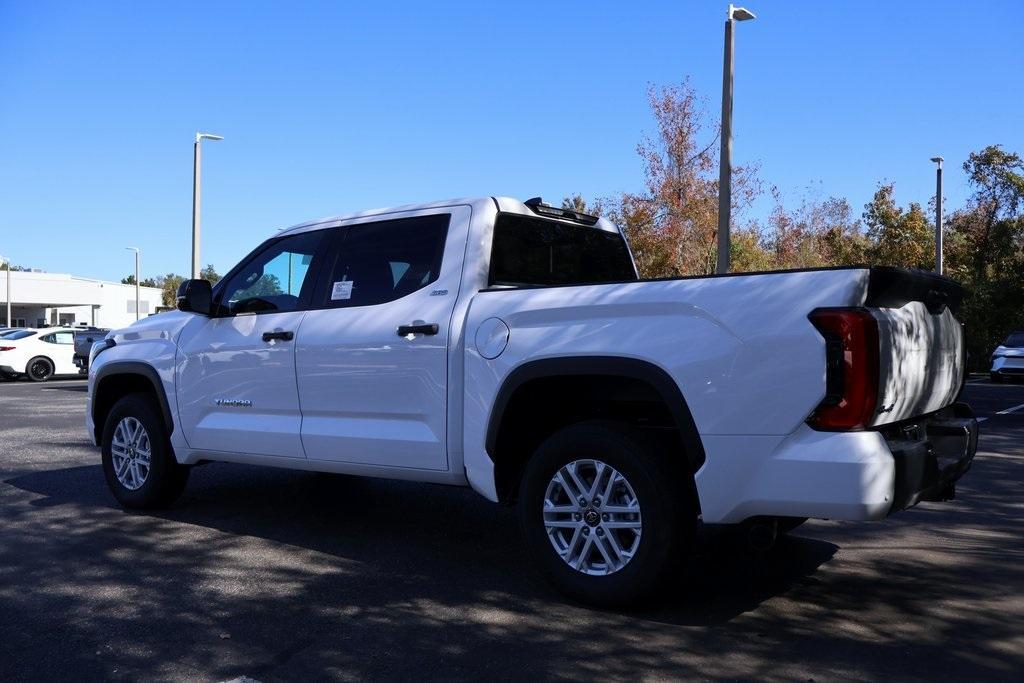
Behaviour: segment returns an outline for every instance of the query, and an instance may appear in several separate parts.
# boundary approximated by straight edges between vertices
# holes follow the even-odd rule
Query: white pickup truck
[[[181,494],[191,465],[221,461],[469,486],[491,501],[517,505],[526,545],[548,579],[575,598],[603,604],[623,603],[654,589],[691,547],[696,524],[749,524],[770,536],[810,518],[876,520],[925,500],[946,500],[975,455],[978,429],[969,407],[957,401],[965,377],[963,331],[953,314],[965,292],[951,280],[925,272],[862,267],[639,281],[625,238],[609,221],[541,203],[489,197],[373,211],[303,224],[273,235],[214,286],[192,279],[179,289],[178,311],[154,316],[111,334],[90,351],[87,423],[113,494],[125,507],[146,508],[169,504]]]

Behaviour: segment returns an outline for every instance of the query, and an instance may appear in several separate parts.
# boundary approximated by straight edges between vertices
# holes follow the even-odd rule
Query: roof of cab
[[[503,196],[479,197],[460,198],[424,203],[374,209],[318,219],[305,222],[280,230],[275,236],[302,232],[316,228],[330,227],[345,221],[363,218],[384,216],[397,213],[458,206],[469,206],[475,210],[494,207],[500,212],[517,213],[528,215],[536,215],[533,211],[519,199]],[[602,216],[593,227],[606,231],[619,232],[616,226]]]
[[[397,213],[464,205],[474,207],[487,203],[493,203],[496,198],[488,197],[473,197],[469,198],[459,198],[425,203],[379,208],[327,217],[304,222],[284,229],[280,231],[281,235],[301,231],[315,227],[324,227],[328,225],[355,219],[380,216]],[[518,200],[508,200],[513,202]]]

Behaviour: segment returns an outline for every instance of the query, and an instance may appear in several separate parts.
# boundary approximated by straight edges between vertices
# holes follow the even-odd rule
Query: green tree
[[[209,281],[212,285],[217,283],[221,278],[212,264],[207,264],[207,266],[200,271],[200,278]]]
[[[169,273],[162,277],[162,281],[160,285],[162,288],[162,301],[164,306],[172,308],[176,306],[177,291],[179,286],[186,278],[183,276],[172,273]]]
[[[871,264],[931,269],[934,263],[934,237],[933,226],[919,203],[911,203],[905,210],[895,202],[893,184],[880,184],[871,202],[866,203],[863,218],[870,243],[866,254]]]
[[[947,272],[967,286],[972,291],[958,315],[968,331],[968,349],[976,368],[986,365],[992,349],[1012,330],[1024,328],[1024,212],[1024,162],[1018,154],[1007,152],[996,144],[971,154],[963,166],[974,191],[967,205],[953,213],[949,220],[945,247]]]
[[[145,278],[140,282],[140,286],[147,287],[160,287],[156,278]],[[121,280],[121,283],[127,285],[135,285],[135,278],[134,274],[130,274]]]

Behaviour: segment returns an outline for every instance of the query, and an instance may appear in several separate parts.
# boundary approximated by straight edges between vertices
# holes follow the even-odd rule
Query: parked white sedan
[[[57,375],[78,375],[78,368],[73,364],[74,330],[69,328],[49,328],[39,330],[27,329],[12,333],[0,338],[0,374],[7,378],[11,378],[23,375],[34,381],[43,382]]]

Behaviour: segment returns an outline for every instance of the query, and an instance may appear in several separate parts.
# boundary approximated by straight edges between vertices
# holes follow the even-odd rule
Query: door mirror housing
[[[190,279],[182,282],[178,289],[176,298],[178,311],[191,312],[209,317],[212,313],[212,287],[209,281],[200,279]]]

